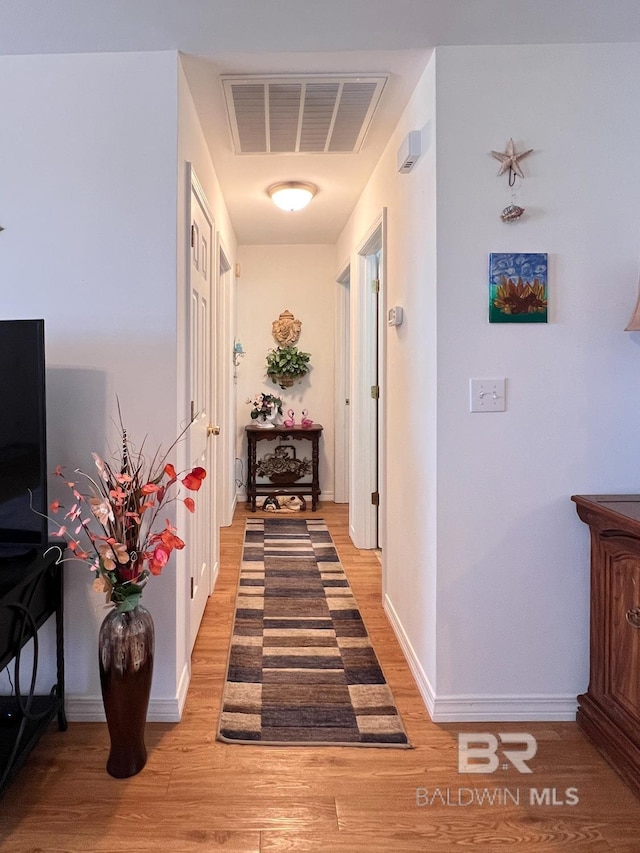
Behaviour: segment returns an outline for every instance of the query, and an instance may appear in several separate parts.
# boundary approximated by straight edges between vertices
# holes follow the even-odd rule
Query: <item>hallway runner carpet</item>
[[[384,677],[326,524],[322,519],[296,519],[290,518],[259,518],[247,520],[234,624],[218,736],[224,742],[279,745],[329,745],[410,747],[392,695]]]

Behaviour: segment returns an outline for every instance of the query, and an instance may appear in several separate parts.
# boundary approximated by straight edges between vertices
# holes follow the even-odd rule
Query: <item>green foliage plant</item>
[[[267,374],[273,383],[283,388],[290,387],[297,380],[305,376],[311,368],[310,363],[310,353],[300,351],[296,346],[290,345],[270,350],[267,356]]]

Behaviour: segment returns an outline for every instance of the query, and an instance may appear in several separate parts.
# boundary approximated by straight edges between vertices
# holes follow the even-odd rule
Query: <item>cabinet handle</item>
[[[626,614],[626,620],[629,625],[637,629],[640,629],[640,607],[636,607],[628,610]]]

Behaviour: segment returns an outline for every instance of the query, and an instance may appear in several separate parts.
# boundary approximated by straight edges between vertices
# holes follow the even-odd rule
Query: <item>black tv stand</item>
[[[0,796],[51,721],[57,717],[59,729],[63,732],[67,727],[64,705],[63,604],[62,545],[53,542],[48,548],[37,548],[34,554],[0,560],[0,672],[14,662],[13,680],[15,696],[0,696]],[[56,630],[56,682],[45,696],[35,693],[39,652],[38,629],[55,614]],[[22,648],[33,640],[33,663],[28,685],[24,685],[20,678],[20,660]]]

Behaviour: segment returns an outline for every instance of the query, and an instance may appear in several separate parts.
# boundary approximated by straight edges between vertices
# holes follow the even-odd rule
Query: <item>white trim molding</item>
[[[347,503],[349,499],[350,445],[350,394],[350,286],[351,264],[347,261],[336,276],[335,303],[336,319],[335,323],[336,333],[335,339],[334,378],[334,489],[336,502]]]
[[[431,718],[434,719],[435,693],[427,676],[412,646],[389,597],[386,593],[383,597],[383,608],[389,620],[416,682],[419,691]]]
[[[66,716],[70,722],[105,722],[105,716],[103,702],[101,697],[86,695],[88,696],[65,696],[65,702]],[[147,715],[147,722],[168,722],[175,723],[180,722],[186,694],[184,697],[179,696],[169,699],[151,699]]]
[[[432,718],[434,722],[476,722],[545,721],[551,722],[566,721],[576,721],[577,696],[569,695],[503,695],[497,696],[479,695],[475,696],[455,695],[449,696],[435,697],[434,708]]]
[[[548,695],[460,695],[438,696],[435,692],[423,669],[389,598],[385,594],[384,601],[384,609],[404,654],[431,719],[434,723],[479,722],[542,721],[556,722],[563,721],[576,721],[577,697],[572,694]]]
[[[375,293],[372,287],[373,278],[380,278],[377,256],[381,252],[383,259],[386,251],[386,207],[382,209],[358,245],[351,267],[350,290],[350,415],[350,447],[359,450],[350,454],[349,511],[350,535],[355,546],[361,549],[372,549],[378,547],[378,528],[384,530],[384,504],[376,508],[372,502],[372,492],[384,489],[383,470],[379,471],[379,447],[384,445],[384,434],[378,435],[378,426],[384,426],[384,350],[378,351],[379,324],[376,317],[376,306],[383,303],[383,295]],[[372,398],[371,390],[378,374],[379,400],[377,404]],[[378,274],[372,274],[375,265]]]

